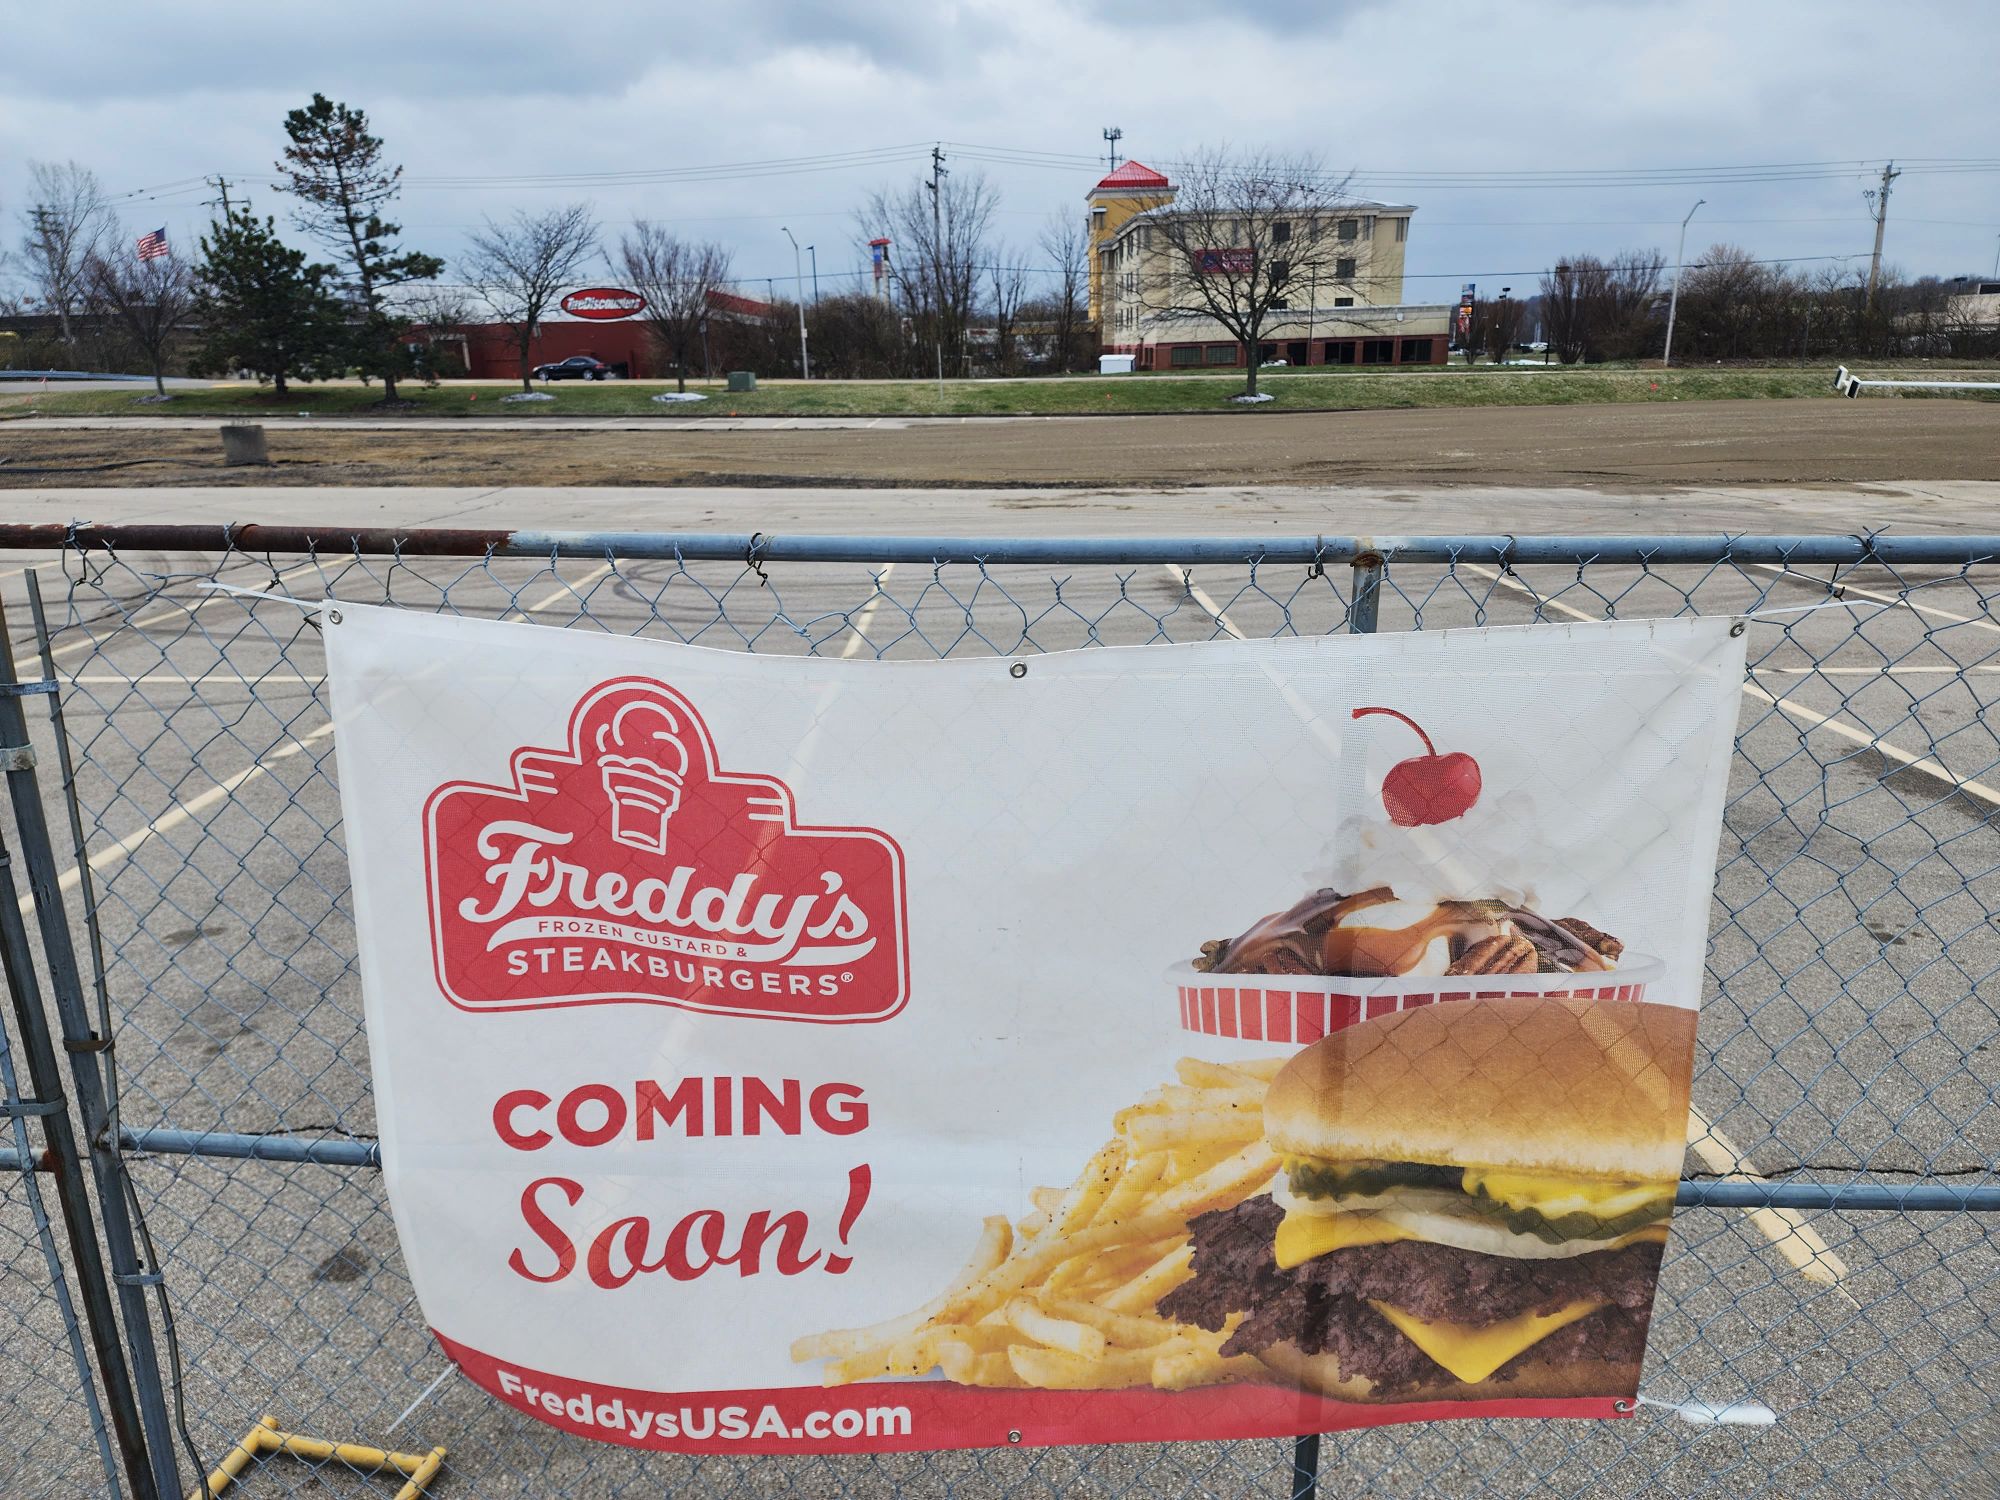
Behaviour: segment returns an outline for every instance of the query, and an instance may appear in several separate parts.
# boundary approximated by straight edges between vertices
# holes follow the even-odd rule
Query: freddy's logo
[[[897,1013],[908,996],[902,855],[893,839],[874,829],[800,826],[789,787],[770,777],[722,772],[706,726],[685,697],[658,682],[628,677],[598,685],[576,704],[562,749],[526,747],[513,753],[511,787],[453,782],[434,791],[426,807],[426,860],[435,963],[441,988],[454,1005],[477,1011],[623,1002],[661,1004],[710,1013],[825,1023],[878,1021]]]

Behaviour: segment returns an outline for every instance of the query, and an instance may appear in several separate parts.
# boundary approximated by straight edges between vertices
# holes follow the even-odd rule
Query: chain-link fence
[[[452,1379],[416,1308],[373,1161],[374,1118],[318,627],[290,598],[347,600],[752,651],[901,660],[1194,640],[1700,613],[1747,617],[1750,664],[1720,860],[1694,1094],[1698,1112],[1641,1389],[1663,1405],[1612,1423],[1470,1421],[1331,1436],[1318,1449],[1326,1494],[1959,1493],[1991,1487],[2000,1444],[2000,1042],[2000,539],[1504,539],[1244,542],[578,537],[445,533],[329,539],[157,528],[66,535],[19,527],[48,607],[43,634],[9,603],[18,669],[60,686],[28,719],[55,830],[56,894],[95,913],[78,984],[97,962],[116,1042],[116,1126],[170,1294],[188,1436],[211,1467],[267,1412],[283,1429],[419,1452],[449,1448],[437,1495],[1291,1495],[1302,1491],[1293,1443],[1272,1441],[856,1458],[661,1458],[570,1440]],[[25,1462],[5,1493],[67,1495],[92,1488],[94,1399],[32,1174],[10,1169],[0,1187],[0,1272],[33,1290],[8,1299],[0,1423],[82,1454],[60,1476]],[[400,1476],[270,1457],[243,1481],[251,1494],[395,1494]],[[1770,1407],[1769,1427],[1688,1420],[1739,1401]],[[17,1114],[10,1162],[37,1151]]]

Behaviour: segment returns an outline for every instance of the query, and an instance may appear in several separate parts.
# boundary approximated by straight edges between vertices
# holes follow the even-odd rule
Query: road
[[[272,468],[223,469],[214,434],[177,425],[61,426],[0,423],[0,486],[506,485],[1164,489],[1225,485],[1414,488],[1442,485],[1523,488],[1586,486],[1636,495],[1691,487],[2000,481],[2000,403],[1950,400],[1814,401],[1739,400],[1678,403],[1089,418],[893,419],[841,425],[803,420],[753,424],[668,419],[642,427],[557,429],[476,422],[394,431],[331,420],[271,431]]]
[[[2000,1158],[1993,1011],[1978,993],[2000,975],[2000,742],[2000,570],[1853,571],[1850,608],[1756,618],[1721,865],[1696,1105],[1760,1172],[1965,1171]],[[368,1136],[373,1120],[317,632],[293,606],[204,590],[205,560],[147,553],[93,561],[0,557],[0,590],[17,643],[25,636],[22,565],[41,562],[109,961],[128,1125]],[[1776,1429],[1699,1431],[1657,1411],[1623,1424],[1476,1424],[1329,1439],[1326,1492],[1453,1493],[1806,1491],[1860,1449],[1870,1473],[1909,1463],[1907,1491],[1983,1473],[2000,1370],[1990,1292],[2000,1268],[1992,1233],[1960,1216],[1816,1215],[1812,1225],[1849,1269],[1838,1287],[1808,1282],[1743,1214],[1691,1210],[1678,1217],[1645,1386],[1651,1395],[1768,1402],[1782,1414]],[[452,1494],[889,1493],[986,1495],[1023,1482],[1060,1494],[1285,1494],[1286,1443],[821,1462],[641,1461],[560,1439],[449,1380],[394,1434],[388,1427],[443,1369],[413,1305],[379,1184],[367,1173],[156,1157],[137,1168],[182,1324],[196,1434],[211,1460],[266,1409],[303,1431],[452,1448]],[[1348,579],[1293,568],[881,567],[715,563],[347,558],[236,558],[220,580],[244,589],[360,599],[764,651],[908,659],[1341,629]],[[1195,490],[1161,494],[483,489],[19,491],[0,497],[0,516],[46,518],[57,505],[97,518],[335,519],[348,524],[600,525],[805,530],[1344,532],[1479,529],[1637,530],[1664,505],[1686,525],[1851,530],[1880,516],[1991,528],[1995,487],[1968,482],[1857,491],[1697,489],[1664,500],[1614,491]],[[1392,567],[1382,598],[1382,630],[1824,604],[1825,581],[1773,567],[1455,569]],[[37,711],[42,766],[57,764]]]

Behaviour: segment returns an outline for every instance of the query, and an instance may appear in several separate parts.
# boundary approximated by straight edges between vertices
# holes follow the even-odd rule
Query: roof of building
[[[1098,182],[1093,191],[1131,189],[1166,188],[1171,186],[1170,180],[1164,175],[1136,161],[1128,160]]]
[[[745,297],[711,288],[704,293],[707,306],[716,311],[755,318],[769,317],[774,310],[772,303]]]

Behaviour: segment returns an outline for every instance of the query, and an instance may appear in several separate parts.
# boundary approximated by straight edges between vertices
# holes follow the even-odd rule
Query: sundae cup
[[[603,786],[611,807],[613,840],[663,857],[667,850],[667,824],[680,802],[682,775],[644,758],[603,755],[598,760]]]
[[[1638,1000],[1664,967],[1657,959],[1627,954],[1621,941],[1579,917],[1552,918],[1511,899],[1404,900],[1388,884],[1350,893],[1324,888],[1255,923],[1237,937],[1204,943],[1198,956],[1170,967],[1182,1032],[1243,1043],[1266,1055],[1276,1047],[1303,1046],[1357,1021],[1429,1004],[1456,1000],[1539,997]]]

